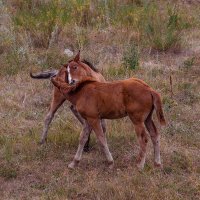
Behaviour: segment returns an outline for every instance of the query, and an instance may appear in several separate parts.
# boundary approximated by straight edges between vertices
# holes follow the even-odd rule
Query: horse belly
[[[120,112],[112,111],[114,112],[104,113],[100,116],[102,119],[117,119],[122,118],[127,116],[127,113],[125,111],[121,112]]]
[[[99,113],[101,118],[108,119],[115,119],[125,117],[127,115],[125,107],[123,104],[124,103],[119,102],[115,102],[111,100],[110,101],[110,102],[105,105],[107,106],[101,106],[100,111]]]

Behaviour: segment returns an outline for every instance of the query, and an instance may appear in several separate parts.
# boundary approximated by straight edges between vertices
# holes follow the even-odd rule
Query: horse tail
[[[157,92],[153,91],[151,91],[151,93],[153,100],[153,104],[156,111],[156,114],[161,125],[166,125],[166,121],[164,115],[162,107],[162,104],[160,96]]]
[[[34,79],[49,79],[57,75],[58,74],[58,70],[52,70],[50,71],[41,72],[39,73],[34,75],[32,72],[31,70],[30,72],[30,77]]]

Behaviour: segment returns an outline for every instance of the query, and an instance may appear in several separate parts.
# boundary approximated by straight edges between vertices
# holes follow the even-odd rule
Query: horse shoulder
[[[97,97],[96,99],[97,94],[95,94],[96,90],[95,89],[95,85],[94,87],[93,83],[91,83],[87,85],[82,88],[79,92],[79,100],[78,98],[76,106],[78,111],[81,112],[85,111],[90,110],[90,108],[94,106],[96,103],[96,101]]]

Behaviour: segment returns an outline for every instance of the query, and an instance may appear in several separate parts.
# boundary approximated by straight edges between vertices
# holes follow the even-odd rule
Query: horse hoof
[[[73,160],[68,166],[68,168],[73,169],[78,166],[79,161],[77,160]]]
[[[114,167],[114,162],[113,161],[108,163],[108,167],[109,169],[113,169]]]
[[[139,171],[142,171],[144,167],[143,163],[137,163],[137,165],[136,166]]]
[[[41,140],[41,141],[37,143],[40,145],[46,144],[45,143],[45,141]]]
[[[108,166],[111,171],[114,167],[114,163],[110,164],[108,165],[110,166]]]
[[[69,169],[74,169],[75,167],[75,163],[73,162],[71,162],[68,166]]]
[[[44,139],[44,138],[40,140],[39,145],[42,145],[46,143],[47,142],[47,138]]]
[[[154,167],[159,169],[163,169],[163,167],[161,163],[158,163],[154,162]]]

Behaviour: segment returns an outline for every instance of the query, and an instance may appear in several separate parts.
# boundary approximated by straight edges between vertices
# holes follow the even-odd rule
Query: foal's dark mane
[[[83,60],[80,61],[82,62],[90,67],[93,71],[98,72],[100,71],[95,67],[94,66],[92,63],[87,60],[83,59]],[[74,60],[69,60],[69,62],[73,61]]]
[[[89,66],[93,71],[98,72],[99,72],[97,68],[95,67],[94,66],[92,63],[84,59],[80,61],[82,62]]]

